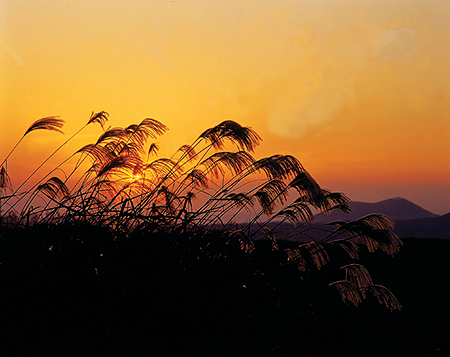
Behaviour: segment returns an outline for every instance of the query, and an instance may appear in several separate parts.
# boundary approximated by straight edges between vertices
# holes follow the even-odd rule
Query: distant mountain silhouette
[[[340,212],[333,212],[329,215],[323,214],[316,216],[316,222],[320,222],[338,220],[348,220],[348,221],[357,219],[372,213],[380,213],[389,217],[395,221],[438,218],[440,216],[428,211],[413,203],[405,199],[398,197],[389,199],[374,203],[368,203],[355,201],[349,202],[353,210],[351,214],[347,215]]]
[[[398,197],[374,203],[368,203],[355,201],[349,202],[353,210],[352,213],[347,215],[339,212],[333,212],[329,215],[321,214],[316,216],[316,224],[320,225],[327,222],[338,220],[343,220],[348,221],[355,220],[369,214],[376,213],[380,213],[389,217],[395,221],[394,232],[402,238],[410,237],[421,238],[435,238],[450,239],[450,213],[440,216],[428,211],[413,203],[403,198]],[[285,222],[274,231],[275,235],[281,235],[285,234],[293,229],[293,224]],[[272,230],[278,224],[273,223],[266,226]],[[302,240],[302,237],[294,237],[293,240]],[[311,236],[306,236],[305,239],[309,240]],[[309,232],[310,235],[315,233]]]
[[[437,238],[450,239],[450,213],[434,218],[427,218],[411,220],[397,220],[395,226],[394,231],[398,236],[403,237],[430,238]]]

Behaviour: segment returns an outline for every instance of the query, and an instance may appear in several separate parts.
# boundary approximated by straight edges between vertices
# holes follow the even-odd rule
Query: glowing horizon
[[[256,152],[257,158],[278,153],[295,155],[322,186],[346,192],[352,199],[371,201],[400,195],[438,214],[450,212],[450,66],[450,47],[442,45],[450,34],[450,26],[446,17],[450,10],[449,2],[434,0],[423,4],[418,1],[370,2],[322,0],[313,2],[251,1],[243,3],[227,1],[218,4],[205,1],[194,2],[94,1],[89,2],[44,0],[38,3],[22,2],[2,3],[0,109],[1,113],[0,156],[2,160],[32,122],[42,117],[57,115],[66,121],[64,137],[54,132],[30,134],[7,163],[12,181],[26,176],[49,154],[88,120],[91,112],[104,110],[110,113],[109,126],[126,126],[151,116],[167,125],[170,131],[160,139],[162,154],[170,155],[183,144],[189,144],[204,130],[228,118],[253,128],[264,139]],[[55,159],[56,164],[84,145],[95,141],[102,129],[88,128]]]

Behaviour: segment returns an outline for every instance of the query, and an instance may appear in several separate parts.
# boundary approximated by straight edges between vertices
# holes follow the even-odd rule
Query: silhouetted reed
[[[199,237],[205,237],[202,249],[212,265],[216,259],[225,259],[233,248],[246,257],[275,254],[280,265],[294,266],[300,275],[320,269],[330,261],[329,248],[338,247],[353,259],[357,259],[360,246],[366,246],[370,252],[380,249],[390,254],[395,254],[403,243],[391,230],[393,222],[386,216],[373,214],[352,222],[338,221],[319,226],[314,225],[314,212],[327,213],[337,209],[347,214],[350,210],[349,200],[344,194],[330,191],[321,187],[304,168],[296,158],[290,155],[276,155],[256,160],[252,155],[261,138],[254,130],[229,120],[205,131],[191,145],[183,145],[169,158],[158,157],[159,145],[148,139],[156,139],[169,129],[155,119],[148,118],[124,128],[118,127],[105,129],[108,113],[93,113],[86,124],[66,141],[29,176],[17,189],[13,190],[7,168],[7,160],[20,142],[30,133],[37,130],[50,130],[61,132],[63,121],[55,117],[44,118],[33,123],[3,161],[0,173],[0,225],[18,227],[37,225],[89,225],[107,228],[116,235],[129,236],[136,232],[145,232],[151,240],[151,233],[162,235],[170,239],[197,242]],[[400,309],[400,303],[387,288],[373,284],[368,271],[355,263],[343,267],[345,278],[332,283],[344,299],[358,305],[369,291],[391,309]],[[99,123],[104,130],[96,142],[84,146],[52,170],[29,190],[20,191],[26,182],[69,141],[88,125]],[[51,176],[72,158],[78,158],[72,171],[63,177]],[[293,227],[280,237],[277,228],[289,222]],[[251,218],[236,225],[242,212],[252,213]],[[86,171],[79,172],[84,162],[90,163]],[[78,178],[69,188],[70,177]],[[219,248],[208,253],[212,244]],[[289,246],[280,243],[290,240]]]

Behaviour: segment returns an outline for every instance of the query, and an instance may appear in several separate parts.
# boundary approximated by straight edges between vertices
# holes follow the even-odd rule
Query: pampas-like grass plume
[[[11,224],[13,214],[15,224],[85,224],[106,227],[115,234],[128,236],[137,231],[165,235],[177,246],[183,238],[188,251],[197,249],[211,265],[218,259],[232,259],[233,254],[248,256],[248,260],[261,256],[269,257],[281,266],[292,267],[301,276],[320,270],[333,259],[329,249],[338,247],[352,259],[357,259],[360,245],[366,246],[370,252],[380,249],[390,254],[397,253],[403,242],[392,232],[393,222],[387,216],[372,214],[351,222],[338,221],[323,225],[314,225],[314,210],[326,214],[334,210],[348,213],[350,209],[347,196],[321,187],[304,168],[298,159],[290,155],[276,155],[255,159],[252,153],[262,140],[254,130],[229,120],[205,131],[192,143],[183,145],[170,158],[158,157],[159,144],[146,142],[164,134],[169,129],[157,120],[148,118],[124,128],[116,127],[104,129],[109,114],[103,111],[91,114],[87,123],[69,139],[73,138],[88,124],[99,123],[104,130],[95,142],[84,146],[63,162],[67,164],[72,157],[78,157],[72,171],[62,179],[53,173],[62,170],[60,165],[52,170],[30,190],[23,192],[18,191],[29,178],[9,197],[3,196],[7,189],[11,189],[11,180],[6,169],[6,158],[2,164],[0,173],[0,224]],[[337,288],[344,300],[359,305],[369,291],[380,301],[393,311],[401,306],[389,290],[373,283],[367,270],[357,264],[350,264],[343,267],[345,278],[331,284]],[[57,117],[47,117],[37,121],[28,128],[19,142],[30,132],[42,129],[61,132],[63,121]],[[253,215],[244,222],[235,223],[243,212]],[[84,160],[90,161],[90,167],[80,173]],[[278,229],[286,223],[292,225],[281,234]],[[15,206],[22,200],[26,202],[19,211]],[[206,241],[209,236],[216,237],[215,241]],[[200,247],[189,245],[200,241]],[[8,211],[1,209],[8,202]],[[69,185],[69,177],[76,181]]]
[[[12,189],[12,183],[10,178],[8,174],[5,166],[2,166],[0,170],[0,198],[5,193],[7,189]]]
[[[340,294],[343,301],[347,300],[357,306],[361,303],[366,296],[366,292],[372,293],[377,299],[380,304],[383,304],[392,311],[395,310],[401,310],[402,307],[400,303],[391,291],[382,285],[373,284],[372,278],[367,270],[362,265],[353,263],[342,267],[345,272],[345,280],[341,280],[332,283],[328,286],[335,286]]]
[[[52,117],[47,117],[39,119],[32,124],[26,131],[24,134],[24,136],[33,131],[38,130],[49,130],[56,131],[62,133],[63,133],[61,129],[62,128],[64,124],[64,120],[60,119],[61,118],[54,116],[50,116]]]

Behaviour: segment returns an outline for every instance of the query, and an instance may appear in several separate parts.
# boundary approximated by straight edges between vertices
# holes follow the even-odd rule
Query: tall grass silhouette
[[[237,255],[247,259],[274,259],[279,266],[293,267],[301,276],[319,270],[331,260],[330,254],[338,248],[352,259],[357,259],[360,247],[365,246],[371,253],[378,249],[395,254],[403,243],[391,230],[393,223],[387,216],[372,214],[352,222],[338,221],[319,226],[314,224],[314,212],[327,213],[337,209],[347,214],[350,210],[349,199],[343,194],[322,188],[295,157],[288,155],[278,155],[257,159],[252,155],[262,139],[255,131],[229,119],[203,132],[190,145],[183,145],[170,157],[158,157],[159,144],[154,141],[169,129],[157,120],[148,118],[139,123],[123,127],[104,128],[109,116],[106,112],[93,113],[86,124],[59,147],[14,191],[6,163],[15,149],[27,135],[38,130],[50,130],[60,132],[64,122],[56,117],[43,118],[32,124],[4,160],[0,172],[0,222],[2,227],[57,226],[69,226],[86,225],[106,228],[116,236],[126,237],[142,233],[149,241],[156,235],[195,252],[197,260],[205,259],[208,268],[218,261]],[[400,309],[401,305],[387,288],[373,283],[369,273],[358,263],[342,266],[343,279],[332,282],[344,300],[357,305],[370,293],[391,310]],[[104,129],[96,142],[85,145],[49,172],[28,190],[21,190],[42,165],[87,126],[97,123]],[[70,160],[76,160],[72,170],[61,177],[55,175]],[[252,217],[236,224],[242,212]],[[290,222],[290,229],[281,234],[277,230]],[[69,186],[69,178],[76,178],[76,182]],[[89,168],[80,172],[87,162]]]

